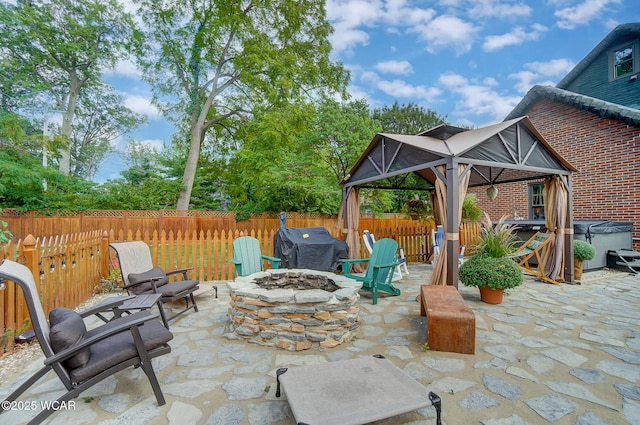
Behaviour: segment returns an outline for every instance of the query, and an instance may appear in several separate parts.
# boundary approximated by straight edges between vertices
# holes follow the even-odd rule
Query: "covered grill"
[[[279,229],[274,236],[274,255],[281,259],[280,268],[305,269],[324,271],[337,271],[340,265],[339,259],[348,259],[348,250],[346,242],[335,239],[325,228],[319,227],[317,228],[291,228]]]
[[[348,259],[348,248],[346,242],[336,239],[324,227],[310,228],[286,228],[286,213],[280,213],[280,229],[274,234],[274,255],[281,259],[280,268],[301,269],[307,269],[323,271],[335,271],[340,269],[339,259]]]

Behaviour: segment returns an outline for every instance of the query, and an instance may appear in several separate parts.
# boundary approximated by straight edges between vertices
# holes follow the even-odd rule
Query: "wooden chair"
[[[12,392],[0,405],[0,414],[7,410],[8,406],[50,371],[54,371],[66,389],[55,402],[49,403],[49,407],[42,410],[28,424],[39,424],[56,411],[55,407],[75,398],[88,389],[124,369],[141,367],[151,384],[158,405],[165,405],[165,400],[150,359],[170,353],[171,349],[168,343],[173,337],[172,333],[161,324],[157,314],[153,315],[146,311],[141,311],[125,317],[118,318],[91,330],[86,329],[83,318],[96,313],[93,309],[79,313],[65,308],[56,308],[50,311],[48,324],[31,271],[21,264],[5,259],[0,265],[0,280],[4,279],[12,281],[21,287],[36,337],[44,355],[44,366]],[[102,304],[99,311],[104,311],[106,305]],[[122,304],[123,300],[118,300],[114,305]],[[133,392],[137,386],[132,387]]]
[[[247,276],[264,270],[263,261],[271,262],[273,269],[278,269],[281,259],[274,257],[262,255],[260,248],[259,241],[255,238],[248,236],[244,236],[233,241],[233,257],[231,261],[235,266],[236,276]]]
[[[356,259],[340,260],[342,267],[345,276],[356,280],[363,283],[362,289],[367,290],[372,292],[372,304],[377,304],[378,295],[378,291],[383,291],[395,295],[400,295],[400,290],[393,285],[392,282],[394,271],[400,264],[396,259],[396,253],[398,246],[396,241],[389,238],[378,240],[374,245],[370,258],[364,259]],[[368,263],[364,276],[355,275],[350,273],[351,264]]]
[[[538,232],[519,247],[516,252],[509,255],[510,258],[514,258],[523,271],[550,283],[558,284],[558,282],[549,278],[546,274],[541,253],[553,239],[554,233],[544,233]],[[535,258],[537,265],[537,272],[532,266],[529,261]]]
[[[406,264],[406,260],[404,252],[404,248],[399,247],[397,253],[397,260],[400,264],[396,269],[397,275],[394,275],[394,280],[397,276],[397,280],[402,279],[402,268],[404,268],[404,273],[408,275],[409,273]],[[364,243],[370,255],[373,250],[373,246],[376,241],[374,235],[367,230],[363,230],[363,237]]]
[[[118,258],[122,278],[124,283],[123,288],[133,295],[154,294],[161,294],[160,314],[164,323],[168,328],[168,322],[191,309],[198,311],[194,293],[199,287],[199,281],[188,279],[189,268],[183,268],[165,272],[159,267],[153,265],[150,248],[144,241],[131,241],[127,242],[110,243],[110,247],[114,249]],[[185,301],[185,308],[168,318],[162,304],[175,302],[181,299]],[[181,275],[181,280],[170,283],[169,278],[174,275]],[[216,291],[217,298],[217,287],[213,287]]]

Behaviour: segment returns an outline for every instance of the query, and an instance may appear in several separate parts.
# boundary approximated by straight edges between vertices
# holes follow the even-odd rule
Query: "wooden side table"
[[[113,317],[109,319],[100,314],[108,310],[99,311],[94,314],[104,321],[107,322],[116,318],[121,317],[123,313],[129,313],[132,311],[138,310],[142,311],[151,309],[155,305],[157,305],[164,325],[169,330],[169,325],[164,310],[161,305],[161,294],[144,294],[142,295],[135,295],[122,297],[120,296],[107,297],[101,304],[111,304],[121,298],[122,298],[122,303],[114,307],[107,308],[113,313]]]

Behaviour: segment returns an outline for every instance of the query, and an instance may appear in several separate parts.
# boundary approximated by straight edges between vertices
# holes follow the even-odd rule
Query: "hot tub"
[[[580,220],[574,220],[574,240],[581,240],[593,245],[596,250],[596,255],[594,259],[583,263],[584,270],[590,270],[603,268],[607,266],[607,250],[632,249],[632,239],[633,223],[598,219],[582,219]],[[526,241],[537,232],[546,232],[547,228],[544,220],[506,220],[505,223],[518,225],[517,236],[519,240]],[[536,264],[534,260],[531,264]]]

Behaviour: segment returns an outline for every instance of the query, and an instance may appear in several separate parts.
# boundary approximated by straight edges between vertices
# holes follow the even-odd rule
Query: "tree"
[[[110,209],[120,209],[155,210],[175,207],[180,188],[179,181],[168,177],[160,163],[160,158],[156,149],[135,140],[129,140],[127,151],[124,161],[129,168],[121,172],[122,178],[107,181],[97,188],[96,202],[97,208]]]
[[[126,52],[124,41],[128,38],[133,27],[132,19],[116,0],[38,0],[32,1],[18,0],[15,6],[4,2],[0,7],[0,32],[4,35],[0,39],[0,49],[8,67],[17,71],[13,78],[37,93],[43,94],[38,103],[38,108],[49,108],[63,111],[62,133],[68,141],[72,136],[72,126],[79,96],[84,87],[96,84],[105,68],[113,66],[117,58]],[[67,175],[70,171],[70,146],[61,149],[60,171]],[[52,105],[48,100],[53,99]]]
[[[335,180],[335,184],[339,184],[367,146],[375,134],[381,131],[380,124],[369,117],[369,104],[364,100],[359,100],[340,102],[326,98],[320,105],[314,118],[313,129],[308,138],[307,147],[315,151],[333,173]]]
[[[437,126],[445,123],[446,116],[444,117],[440,116],[434,111],[415,104],[412,102],[406,105],[399,105],[396,100],[391,106],[386,105],[380,108],[375,109],[372,113],[372,118],[380,122],[383,132],[388,133],[414,135]],[[413,198],[414,192],[408,193],[405,191],[393,191],[394,202],[394,210],[398,211],[402,210],[407,200]],[[427,186],[423,180],[418,178],[414,175],[410,175],[407,180],[408,185],[416,187]]]
[[[264,110],[270,107],[300,100],[322,92],[343,91],[348,79],[348,74],[341,65],[332,63],[329,57],[331,46],[328,39],[332,29],[327,20],[323,1],[311,0],[257,0],[246,2],[234,0],[207,0],[200,2],[177,0],[171,3],[160,0],[141,0],[140,15],[146,27],[144,35],[139,40],[138,59],[144,71],[145,79],[153,86],[156,100],[168,117],[174,117],[181,122],[187,121],[189,129],[189,148],[177,210],[188,210],[201,149],[206,135],[212,128],[223,126],[231,119],[248,116],[256,105]]]
[[[227,169],[226,179],[233,209],[239,212],[282,211],[332,213],[337,212],[340,196],[340,189],[328,167],[317,155],[316,149],[309,149],[309,145],[302,141],[312,129],[314,109],[311,104],[289,104],[267,110],[261,113],[257,113],[236,133],[242,140],[241,147],[231,160]]]
[[[445,123],[446,117],[441,117],[434,111],[415,104],[411,101],[409,104],[400,106],[396,100],[392,106],[385,106],[375,109],[372,114],[372,118],[380,122],[383,132],[389,133],[414,135],[439,125]]]
[[[340,102],[326,98],[319,106],[313,120],[312,127],[305,140],[305,149],[318,155],[314,161],[320,161],[326,165],[327,169],[331,174],[331,179],[327,178],[327,182],[340,198],[340,188],[339,184],[364,151],[375,134],[381,131],[381,125],[370,116],[368,103],[364,100],[356,100]],[[368,190],[364,189],[361,194],[363,208],[376,213],[386,212],[391,205],[390,195],[385,191]]]
[[[42,164],[42,156],[43,149],[51,153],[55,148],[56,140],[44,142],[43,134],[35,129],[28,120],[15,114],[5,113],[0,115],[0,206],[28,210],[50,210],[76,208],[83,209],[89,205],[92,184],[63,174],[52,168],[45,168]],[[45,190],[45,180],[47,184]]]
[[[145,122],[145,118],[122,105],[122,96],[114,91],[111,87],[98,82],[95,86],[88,87],[80,94],[76,118],[76,123],[72,128],[70,144],[71,150],[71,174],[75,176],[90,179],[94,177],[101,163],[109,153],[114,151],[111,143],[123,135],[137,128],[141,123]]]

